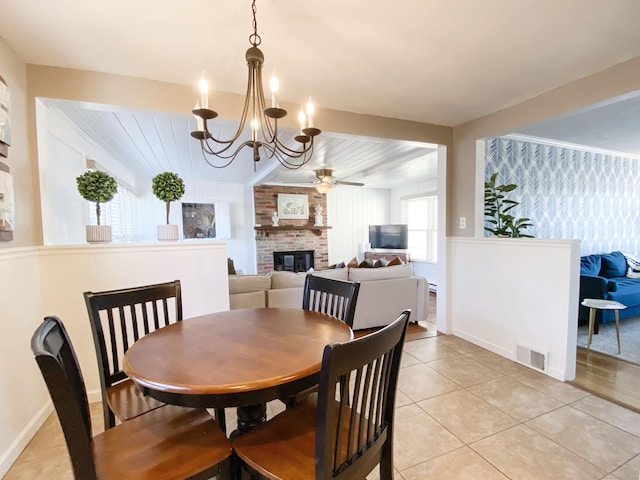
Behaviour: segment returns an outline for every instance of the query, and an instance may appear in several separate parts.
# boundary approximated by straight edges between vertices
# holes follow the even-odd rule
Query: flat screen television
[[[405,224],[397,224],[395,225],[369,225],[369,242],[373,249],[408,249],[408,226]]]

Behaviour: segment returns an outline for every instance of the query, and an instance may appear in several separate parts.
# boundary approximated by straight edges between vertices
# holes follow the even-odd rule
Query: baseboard
[[[25,448],[41,427],[53,410],[53,404],[49,401],[42,407],[9,446],[0,456],[0,478],[3,478]]]
[[[3,478],[14,463],[53,411],[54,411],[52,402],[48,401],[36,414],[20,433],[7,449],[0,455],[0,478]],[[88,403],[97,403],[102,401],[101,390],[94,390],[87,393]]]

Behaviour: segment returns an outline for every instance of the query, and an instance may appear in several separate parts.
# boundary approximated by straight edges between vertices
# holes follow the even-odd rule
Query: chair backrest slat
[[[341,320],[351,327],[352,327],[360,284],[357,282],[351,282],[322,277],[308,274],[305,280],[302,309],[315,311],[332,316]]]
[[[327,345],[324,351],[319,383],[316,431],[316,480],[362,478],[376,466],[384,455],[392,461],[384,464],[392,465],[393,422],[397,381],[405,335],[410,313],[407,309],[394,322],[378,331],[349,342]]]

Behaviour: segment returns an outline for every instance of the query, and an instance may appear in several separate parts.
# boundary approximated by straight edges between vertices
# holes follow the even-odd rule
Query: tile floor
[[[397,395],[395,455],[396,480],[447,479],[483,480],[504,479],[573,479],[638,480],[640,476],[640,415],[491,353],[454,336],[436,336],[406,342]],[[56,418],[51,416],[4,478],[8,480],[41,478],[54,479],[72,479],[67,454]],[[277,413],[282,404],[274,403],[269,406],[269,414]],[[100,406],[92,405],[93,417],[101,419]],[[228,424],[235,422],[233,410],[227,412]],[[378,480],[377,469],[367,479]]]

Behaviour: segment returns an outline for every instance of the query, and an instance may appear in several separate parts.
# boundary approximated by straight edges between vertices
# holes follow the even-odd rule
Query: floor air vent
[[[547,353],[538,351],[530,347],[519,344],[516,347],[516,360],[520,363],[542,372],[547,372]]]

